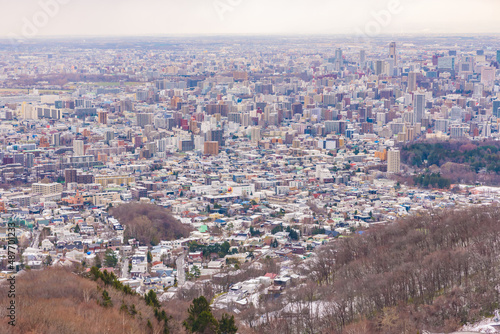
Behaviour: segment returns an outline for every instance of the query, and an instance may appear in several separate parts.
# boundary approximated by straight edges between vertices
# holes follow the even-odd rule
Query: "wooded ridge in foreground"
[[[270,315],[272,320],[263,324],[255,322],[252,314],[243,315],[242,320],[257,332],[266,333],[417,333],[423,330],[434,332],[449,332],[459,329],[462,325],[493,315],[494,310],[499,308],[500,211],[498,207],[480,207],[453,211],[438,211],[411,217],[389,225],[372,228],[361,235],[341,239],[320,249],[313,261],[307,261],[303,273],[308,278],[278,299],[261,306],[259,312]]]

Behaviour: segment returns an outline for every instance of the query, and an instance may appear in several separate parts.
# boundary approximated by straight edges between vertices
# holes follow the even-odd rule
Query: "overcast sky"
[[[500,33],[499,15],[500,9],[500,0],[389,0],[385,1],[373,0],[15,0],[0,0],[0,36],[12,35],[41,37],[46,36],[99,35],[104,36],[129,35],[219,34],[348,34],[365,33],[369,34],[420,33]],[[43,8],[42,3],[57,3],[59,8],[48,6],[53,12]],[[375,13],[383,13],[377,20]]]

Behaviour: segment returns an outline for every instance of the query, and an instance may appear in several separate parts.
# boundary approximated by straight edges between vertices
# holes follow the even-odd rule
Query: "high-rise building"
[[[60,146],[60,137],[61,133],[59,132],[55,133],[53,133],[52,136],[52,144],[55,148],[56,147]]]
[[[491,67],[483,67],[481,70],[481,83],[486,87],[492,87],[494,83],[495,79],[495,68]]]
[[[32,153],[27,153],[24,161],[25,163],[25,167],[30,168],[32,168],[34,165],[34,159],[35,155]]]
[[[437,65],[439,70],[443,70],[454,71],[455,69],[455,57],[439,57],[438,60],[438,65]]]
[[[414,105],[413,103],[415,118],[415,122],[418,123],[422,123],[422,119],[424,118],[425,110],[425,95],[423,94],[415,94],[414,99]]]
[[[251,139],[252,143],[258,143],[259,140],[261,140],[261,131],[260,127],[252,127],[251,132]]]
[[[84,154],[84,141],[82,140],[74,140],[73,143],[73,152],[75,156],[83,156]]]
[[[216,141],[218,142],[220,147],[224,146],[225,144],[224,135],[223,137],[224,132],[223,130],[219,128],[219,129],[209,131],[207,141]]]
[[[394,60],[394,66],[397,66],[397,62],[396,47],[396,42],[391,42],[389,46],[389,58]]]
[[[299,114],[303,114],[303,108],[302,104],[297,102],[297,103],[292,104],[292,115]]]
[[[452,124],[450,128],[450,137],[453,138],[461,138],[466,137],[466,135],[468,131],[469,130],[467,126],[462,124]]]
[[[500,50],[497,50],[496,60],[499,64],[500,62]]]
[[[153,122],[153,113],[138,113],[137,116],[137,126],[143,127],[143,128],[147,125],[151,125]]]
[[[229,122],[238,123],[238,124],[241,123],[241,114],[237,112],[233,112],[228,114],[228,120]]]
[[[376,75],[380,75],[384,73],[385,66],[385,62],[380,60],[377,60],[375,64],[375,73]]]
[[[246,112],[242,114],[241,121],[241,125],[244,127],[248,127],[250,123],[250,114],[247,112]]]
[[[108,112],[106,111],[98,111],[98,122],[105,125],[107,124],[108,116]]]
[[[66,169],[64,172],[65,178],[65,182],[66,184],[71,183],[76,183],[77,181],[77,170],[75,169]]]
[[[218,155],[219,153],[219,143],[216,141],[208,141],[204,142],[204,154],[207,155]]]
[[[389,150],[387,153],[387,172],[390,173],[399,173],[400,171],[400,151],[398,150]]]
[[[344,61],[343,60],[343,54],[342,49],[338,48],[335,52],[335,62],[337,69],[340,69],[343,65]]]
[[[411,72],[409,73],[408,74],[408,93],[416,91],[417,87],[417,73],[415,72]]]
[[[114,139],[114,131],[112,130],[107,130],[105,133],[105,140],[108,145],[109,145],[110,141]]]
[[[14,153],[13,155],[13,159],[15,164],[19,164],[24,165],[25,159],[25,157],[23,153]]]
[[[500,118],[500,100],[496,100],[494,101],[493,102],[493,110],[492,115],[495,117]]]
[[[365,50],[361,50],[360,53],[360,66],[363,67],[365,66],[366,60],[366,52]]]

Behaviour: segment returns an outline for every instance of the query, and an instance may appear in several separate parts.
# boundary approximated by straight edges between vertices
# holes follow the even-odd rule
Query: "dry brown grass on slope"
[[[24,334],[28,333],[67,334],[94,334],[107,333],[111,334],[136,333],[151,333],[146,324],[149,318],[155,331],[161,331],[161,325],[156,320],[153,313],[153,309],[145,304],[144,299],[139,296],[125,295],[109,286],[105,288],[112,300],[114,306],[106,308],[97,303],[102,300],[102,292],[103,286],[95,282],[78,276],[64,269],[49,269],[41,271],[29,271],[17,277],[16,282],[16,327],[8,325],[6,315],[6,309],[10,300],[7,296],[7,287],[4,283],[0,287],[0,316],[3,320],[0,324],[0,333]],[[134,304],[138,313],[134,317],[119,310],[123,301],[129,308]]]

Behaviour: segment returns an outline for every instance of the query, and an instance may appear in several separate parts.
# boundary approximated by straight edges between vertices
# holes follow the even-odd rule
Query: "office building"
[[[483,67],[481,70],[481,82],[485,87],[490,88],[492,87],[495,81],[495,72],[497,70],[493,67]]]
[[[73,143],[73,152],[75,156],[82,156],[85,154],[84,151],[84,141],[82,140],[74,140]]]
[[[34,167],[34,159],[35,155],[32,153],[27,153],[25,157],[24,163],[26,168],[30,168]]]
[[[223,130],[219,128],[219,129],[209,131],[207,141],[216,141],[219,143],[219,147],[221,147],[225,145],[225,142],[223,134],[224,132]]]
[[[204,142],[204,154],[207,155],[218,155],[219,153],[219,143],[216,141],[206,141],[208,142]]]
[[[365,50],[361,50],[360,53],[360,67],[365,67],[366,59],[366,52]]]
[[[399,173],[400,171],[400,152],[401,151],[393,149],[395,150],[389,150],[387,153],[387,172],[390,173]]]
[[[394,62],[394,66],[397,66],[397,62],[396,47],[396,42],[391,42],[389,46],[389,58],[393,60]]]
[[[106,111],[98,111],[98,121],[101,125],[102,124],[106,125],[108,120],[108,112]]]
[[[58,183],[33,183],[32,186],[32,192],[35,193],[39,193],[43,195],[50,195],[60,193],[64,190],[62,184]]]
[[[138,113],[137,116],[137,126],[144,128],[146,125],[150,125],[153,124],[153,113]]]
[[[414,102],[413,106],[414,108],[415,122],[418,123],[422,123],[422,119],[424,118],[425,112],[425,102],[426,102],[424,94],[415,94],[414,98]]]
[[[258,127],[252,127],[251,130],[251,142],[254,143],[259,143],[257,142],[261,140],[261,131],[260,127],[256,126]]]
[[[417,90],[417,73],[415,72],[412,72],[408,73],[408,94]]]
[[[65,182],[66,184],[71,183],[76,183],[77,181],[77,170],[75,169],[66,169],[64,172],[65,178]]]
[[[57,133],[53,133],[52,136],[52,144],[55,148],[56,147],[60,146],[60,138],[61,134],[59,132]]]
[[[493,110],[492,115],[495,117],[500,118],[500,100],[496,100],[494,101],[493,102]]]
[[[376,75],[380,75],[384,73],[385,69],[385,62],[380,60],[377,60],[375,64],[375,73]]]

